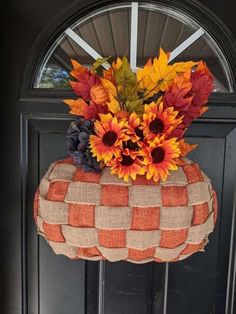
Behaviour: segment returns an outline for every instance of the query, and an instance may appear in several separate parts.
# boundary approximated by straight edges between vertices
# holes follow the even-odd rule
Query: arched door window
[[[214,92],[221,93],[232,93],[234,90],[234,84],[229,65],[221,50],[209,33],[200,26],[195,20],[173,8],[157,4],[145,2],[130,2],[124,3],[108,5],[90,13],[78,20],[62,33],[59,37],[52,45],[45,57],[34,80],[34,88],[65,89],[69,88],[68,81],[69,73],[71,69],[71,64],[70,59],[75,58],[81,63],[88,66],[92,64],[97,56],[109,56],[113,57],[127,55],[130,59],[131,65],[134,67],[143,65],[148,57],[153,57],[157,55],[160,47],[167,51],[171,52],[171,58],[175,61],[195,60],[204,59],[207,63],[214,76]]]

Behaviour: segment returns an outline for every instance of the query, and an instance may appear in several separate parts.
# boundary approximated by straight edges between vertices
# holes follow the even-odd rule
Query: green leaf
[[[144,110],[143,101],[141,99],[138,99],[134,100],[127,100],[125,104],[126,109],[131,113],[134,112],[138,114],[139,115],[143,114]]]
[[[97,60],[93,63],[92,67],[94,71],[95,70],[100,67],[103,63],[107,63],[107,61],[112,57],[110,56],[102,58],[95,59]]]
[[[135,73],[131,70],[128,60],[126,56],[125,55],[122,59],[122,64],[118,70],[116,70],[114,76],[115,76],[115,80],[118,85],[125,86],[131,85],[133,86],[136,82],[136,77]]]

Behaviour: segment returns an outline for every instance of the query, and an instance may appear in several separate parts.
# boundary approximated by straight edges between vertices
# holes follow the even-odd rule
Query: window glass
[[[146,3],[139,3],[138,10],[137,55],[137,66],[142,66],[149,57],[154,57],[158,54],[160,46],[166,51],[171,52],[198,30],[200,29],[200,25],[193,21],[188,17],[173,9],[157,4],[150,4]],[[131,3],[126,4],[122,3],[104,7],[80,19],[70,27],[76,35],[77,35],[90,46],[100,55],[104,57],[109,55],[113,58],[124,55],[129,56],[130,52],[131,10]],[[82,64],[89,66],[95,61],[84,47],[82,47],[73,39],[64,32],[52,46],[45,58],[34,83],[35,88],[65,89],[69,88],[68,80],[71,67],[70,59],[73,58],[77,60]],[[204,34],[178,55],[174,61],[180,61],[204,59],[207,63],[214,76],[214,92],[226,93],[233,92],[233,85],[228,64],[225,58],[216,44],[209,34],[203,30]]]

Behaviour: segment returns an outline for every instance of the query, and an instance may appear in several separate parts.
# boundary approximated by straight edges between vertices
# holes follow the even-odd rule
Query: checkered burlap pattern
[[[72,160],[69,158],[53,163],[43,178],[35,195],[34,214],[39,233],[44,236],[56,254],[63,254],[73,259],[82,258],[90,260],[106,259],[110,261],[124,260],[136,263],[143,263],[151,261],[161,262],[181,260],[198,251],[202,251],[208,240],[208,234],[212,232],[217,217],[217,202],[216,195],[207,176],[202,172],[197,164],[187,161],[185,165],[179,167],[178,171],[172,171],[166,182],[155,183],[140,176],[135,182],[125,182],[110,174],[110,169],[106,168],[99,174],[85,172],[75,166]]]

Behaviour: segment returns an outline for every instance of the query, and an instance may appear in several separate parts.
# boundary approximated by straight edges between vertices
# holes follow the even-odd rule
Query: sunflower
[[[127,140],[130,138],[126,134],[126,122],[123,120],[119,122],[116,117],[114,117],[110,114],[101,114],[100,117],[101,122],[97,120],[94,124],[95,131],[96,135],[90,135],[90,147],[94,157],[99,161],[103,160],[105,164],[110,161],[113,156],[118,154],[122,146],[122,142]]]
[[[166,141],[163,135],[161,138],[157,137],[152,141],[148,143],[150,145],[144,145],[142,152],[144,169],[146,173],[146,177],[149,181],[152,178],[155,182],[162,178],[164,182],[169,174],[169,170],[177,170],[176,161],[175,159],[179,157],[180,155],[179,143],[176,138],[172,138]]]
[[[152,102],[151,104],[147,105],[145,105],[145,111],[143,115],[143,120],[142,125],[140,129],[143,130],[144,135],[147,140],[151,140],[155,138],[157,136],[162,136],[163,134],[168,135],[182,122],[182,117],[177,119],[178,111],[174,111],[174,107],[163,108],[163,103],[157,104],[159,103]]]
[[[132,142],[136,142],[143,141],[144,137],[143,131],[140,129],[141,125],[141,120],[139,116],[134,112],[130,115],[128,122],[128,129],[127,133],[130,137],[130,139]]]
[[[137,175],[141,175],[145,173],[144,172],[142,166],[142,162],[140,158],[140,153],[137,151],[131,150],[127,148],[123,149],[125,150],[120,150],[117,156],[116,157],[111,159],[108,164],[111,168],[111,173],[114,174],[118,174],[118,178],[122,178],[127,182],[131,177],[131,179],[135,180]]]

